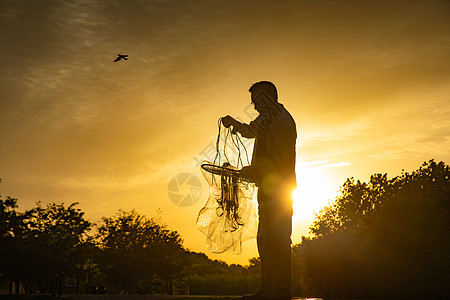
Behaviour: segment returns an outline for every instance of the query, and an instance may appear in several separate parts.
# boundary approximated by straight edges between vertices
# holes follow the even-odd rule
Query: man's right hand
[[[224,117],[221,120],[221,121],[225,128],[227,128],[231,126],[236,124],[236,120],[232,117],[228,115]]]

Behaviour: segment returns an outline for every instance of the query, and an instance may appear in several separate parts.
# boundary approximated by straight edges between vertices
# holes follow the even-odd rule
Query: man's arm
[[[239,132],[243,137],[248,138],[253,138],[257,137],[258,133],[259,128],[260,130],[261,117],[259,116],[253,121],[248,124],[242,123],[236,120],[232,117],[228,115],[224,117],[223,116],[222,121],[223,125],[227,128],[231,126],[233,126],[233,128],[232,133]]]

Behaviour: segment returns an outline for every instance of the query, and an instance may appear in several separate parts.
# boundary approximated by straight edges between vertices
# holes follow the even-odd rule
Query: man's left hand
[[[225,128],[227,128],[233,125],[235,125],[236,121],[234,118],[228,115],[226,116],[221,119],[221,121]]]

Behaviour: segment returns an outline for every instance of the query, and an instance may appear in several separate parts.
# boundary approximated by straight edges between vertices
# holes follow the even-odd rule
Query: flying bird
[[[128,55],[126,55],[118,54],[118,57],[113,61],[116,62],[117,62],[123,59],[126,60],[128,60]]]

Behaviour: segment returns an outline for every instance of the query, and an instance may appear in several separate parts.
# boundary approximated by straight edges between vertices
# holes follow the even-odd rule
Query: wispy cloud
[[[326,160],[322,161],[317,161],[301,162],[297,165],[301,168],[317,168],[324,169],[331,168],[344,167],[352,165],[350,162],[342,162],[330,163]]]
[[[333,163],[320,166],[320,168],[329,168],[344,167],[349,166],[352,164],[348,162],[339,162],[337,163]]]

